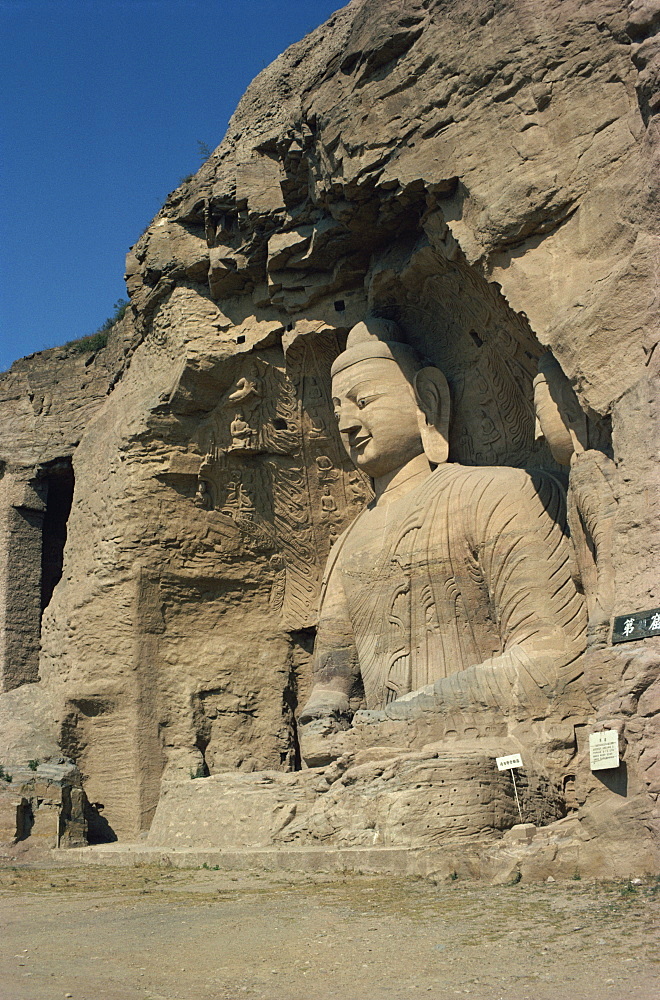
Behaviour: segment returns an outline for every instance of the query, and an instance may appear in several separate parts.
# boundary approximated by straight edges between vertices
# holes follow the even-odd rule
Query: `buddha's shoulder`
[[[438,467],[430,477],[428,485],[434,492],[446,489],[449,485],[462,489],[473,489],[488,493],[509,495],[513,492],[525,492],[530,491],[536,493],[543,489],[563,490],[561,477],[542,469],[505,466],[470,466],[447,462],[447,465]]]

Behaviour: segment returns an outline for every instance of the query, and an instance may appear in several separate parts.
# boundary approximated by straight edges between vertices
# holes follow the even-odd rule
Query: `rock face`
[[[71,458],[91,417],[102,404],[121,371],[130,348],[128,327],[116,329],[110,346],[98,354],[53,349],[16,362],[10,372],[0,377],[0,424],[2,431],[0,466],[0,531],[4,542],[0,555],[0,688],[6,691],[39,678],[40,617],[61,575],[63,551],[74,486]]]
[[[202,775],[266,770],[294,773],[301,763],[295,714],[310,694],[312,650],[322,572],[331,544],[371,497],[371,483],[347,461],[333,418],[329,372],[350,328],[370,311],[397,321],[408,343],[445,372],[453,399],[448,458],[465,466],[559,467],[534,431],[533,383],[541,356],[550,350],[572,385],[612,480],[612,616],[658,607],[658,318],[656,284],[660,221],[654,184],[658,166],[657,9],[653,3],[592,0],[531,5],[523,0],[355,0],[261,73],[245,93],[223,142],[194,178],[175,192],[126,259],[132,310],[108,348],[94,358],[63,359],[52,352],[16,364],[2,380],[3,639],[5,689],[34,687],[34,740],[56,738],[81,771],[89,800],[104,803],[103,819],[121,840],[148,829],[161,794]],[[499,718],[495,733],[530,755],[559,802],[540,821],[575,810],[585,839],[626,843],[658,834],[660,638],[613,647],[603,629],[592,631],[569,695],[540,727]],[[378,722],[332,737],[351,760],[369,744],[412,748],[476,734],[425,719]],[[594,728],[618,728],[626,771],[602,781],[587,765],[587,735]],[[571,485],[578,517],[581,482]],[[402,764],[391,780],[411,780]],[[295,793],[305,799],[310,778]],[[406,739],[389,733],[399,723]]]
[[[151,848],[262,848],[274,845],[285,847],[423,847],[468,844],[479,835],[501,833],[519,822],[509,776],[492,769],[492,758],[468,745],[450,751],[431,745],[420,751],[391,753],[384,749],[368,750],[343,760],[319,774],[315,769],[286,774],[266,771],[250,775],[222,775],[165,790],[146,843]],[[527,809],[541,824],[559,818],[562,799],[544,782],[539,780],[534,788],[525,788]]]

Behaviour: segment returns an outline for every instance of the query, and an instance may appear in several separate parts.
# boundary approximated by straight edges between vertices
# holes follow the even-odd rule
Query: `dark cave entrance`
[[[71,458],[58,460],[45,467],[41,476],[46,486],[46,506],[43,519],[42,532],[41,577],[41,614],[46,609],[51,600],[55,587],[61,578],[63,569],[64,549],[67,536],[67,524],[72,504],[75,481]]]
[[[70,456],[43,464],[26,475],[24,469],[14,474],[13,492],[7,509],[5,563],[8,585],[0,615],[4,626],[0,648],[0,689],[10,690],[39,680],[39,659],[43,613],[50,602],[55,588],[62,576],[68,517],[71,510],[74,486],[74,475]]]

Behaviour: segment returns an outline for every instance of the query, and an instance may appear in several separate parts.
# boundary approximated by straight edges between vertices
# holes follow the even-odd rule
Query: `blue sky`
[[[222,139],[230,117],[250,80],[287,47],[328,18],[344,0],[0,0],[0,36],[3,40],[0,79],[0,372],[18,357],[92,333],[112,312],[115,301],[126,295],[123,280],[125,254],[181,179],[200,167],[199,142],[213,149]]]

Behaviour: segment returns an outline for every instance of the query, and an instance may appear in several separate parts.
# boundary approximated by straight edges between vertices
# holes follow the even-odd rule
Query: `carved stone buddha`
[[[363,694],[361,719],[412,718],[421,713],[494,710],[520,718],[543,717],[551,700],[580,673],[579,660],[585,646],[586,610],[571,573],[572,555],[566,533],[563,490],[553,475],[511,467],[468,467],[449,462],[448,437],[450,394],[444,375],[435,367],[425,367],[410,347],[400,342],[396,324],[372,317],[351,330],[345,350],[332,367],[333,401],[342,441],[354,465],[372,477],[376,497],[334,544],[327,564],[315,651],[313,691],[299,718],[302,723],[324,718],[350,720]]]

